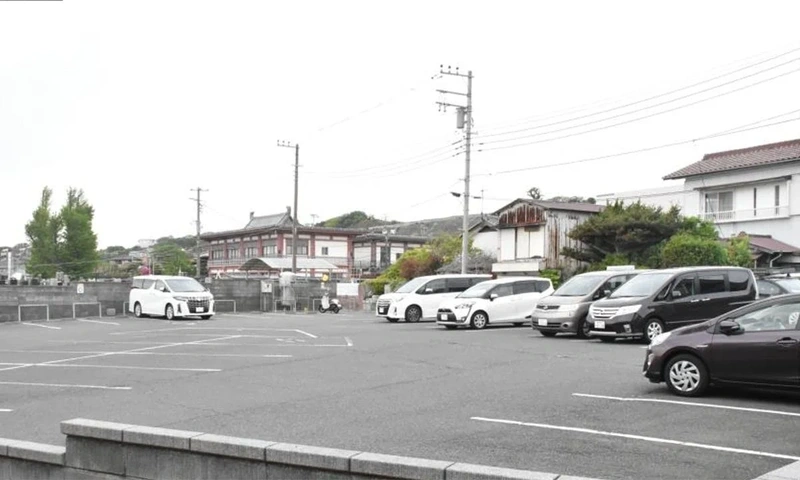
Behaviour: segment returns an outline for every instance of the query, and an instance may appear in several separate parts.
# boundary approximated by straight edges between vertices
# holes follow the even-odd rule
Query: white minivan
[[[385,317],[389,321],[394,323],[401,319],[410,322],[417,322],[421,320],[434,320],[441,301],[451,298],[477,284],[492,279],[489,274],[444,274],[418,277],[401,286],[397,291],[379,296],[376,308],[376,315]]]
[[[442,325],[449,329],[454,329],[460,326],[468,326],[479,330],[490,324],[511,323],[518,326],[523,325],[525,320],[541,298],[552,294],[554,289],[550,278],[524,276],[522,277],[506,277],[481,283],[472,287],[454,298],[444,300],[437,311],[437,324]]]
[[[214,297],[204,286],[191,277],[173,276],[146,275],[134,277],[129,297],[128,310],[138,318],[145,316],[162,316],[170,320],[177,318],[189,316],[199,316],[204,319],[210,319],[214,313]]]

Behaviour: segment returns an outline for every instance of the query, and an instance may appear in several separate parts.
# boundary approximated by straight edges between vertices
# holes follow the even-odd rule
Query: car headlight
[[[625,315],[635,313],[639,311],[641,307],[641,305],[636,304],[638,305],[631,305],[620,307],[615,316]]]
[[[473,304],[471,303],[463,303],[454,306],[454,309],[466,309],[471,308]]]
[[[174,299],[178,301],[188,302],[189,298],[185,296],[174,296]]]
[[[589,308],[589,314],[590,316],[594,316],[596,311],[594,305],[591,305]]]
[[[670,337],[672,332],[666,332],[660,334],[653,338],[650,344],[650,347],[654,347],[659,345],[663,343]]]

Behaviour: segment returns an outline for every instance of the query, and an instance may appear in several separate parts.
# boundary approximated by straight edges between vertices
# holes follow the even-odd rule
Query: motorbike
[[[325,313],[331,311],[338,314],[341,308],[341,305],[337,299],[329,299],[328,293],[325,293],[322,298],[320,304],[318,308],[319,313]]]

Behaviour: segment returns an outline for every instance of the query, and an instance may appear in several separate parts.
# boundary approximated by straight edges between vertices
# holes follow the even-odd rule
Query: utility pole
[[[298,194],[299,172],[299,144],[291,144],[290,142],[278,141],[278,146],[282,147],[295,148],[294,180],[294,199],[292,233],[292,273],[296,273],[297,263],[297,223],[298,215],[297,211],[298,207]]]
[[[446,72],[443,65],[440,65],[440,74],[467,78],[467,93],[456,92],[441,90],[437,90],[439,93],[461,95],[466,97],[466,107],[444,102],[438,102],[439,106],[446,111],[447,106],[451,106],[457,108],[457,128],[465,130],[465,166],[464,189],[464,202],[462,242],[462,252],[461,273],[466,275],[468,266],[469,226],[469,201],[471,142],[472,114],[472,85],[473,75],[471,70],[466,74],[460,73],[457,66],[454,72],[448,65]]]
[[[201,241],[200,237],[201,233],[201,211],[202,207],[201,200],[201,192],[205,192],[209,191],[201,188],[201,187],[197,187],[191,190],[196,192],[196,198],[189,198],[196,202],[196,275],[199,279],[201,275],[201,251],[200,247]]]

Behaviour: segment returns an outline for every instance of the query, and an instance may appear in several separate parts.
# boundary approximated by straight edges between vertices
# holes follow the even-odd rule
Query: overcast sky
[[[464,156],[451,157],[450,144],[460,138],[453,109],[439,113],[436,89],[466,91],[466,80],[450,77],[431,79],[443,64],[474,72],[474,140],[472,193],[486,199],[472,201],[472,212],[493,211],[537,185],[545,195],[588,196],[664,185],[660,177],[699,159],[705,153],[800,137],[798,121],[670,148],[576,164],[568,162],[702,137],[776,116],[765,123],[800,118],[797,90],[800,72],[769,79],[800,68],[800,50],[756,66],[752,65],[797,48],[798,2],[606,2],[323,1],[68,1],[60,2],[0,2],[0,172],[3,202],[0,212],[0,245],[25,241],[24,229],[45,185],[54,188],[59,208],[69,186],[83,188],[96,209],[95,226],[100,246],[133,245],[139,239],[194,233],[193,187],[204,187],[203,231],[243,228],[251,210],[263,215],[282,211],[293,202],[293,150],[275,146],[279,139],[300,143],[300,222],[359,210],[388,219],[409,220],[461,214],[461,201],[447,192],[463,190]],[[613,109],[715,77],[721,79],[628,107]],[[448,96],[447,102],[463,102],[460,96]],[[717,95],[721,97],[678,108]]]

